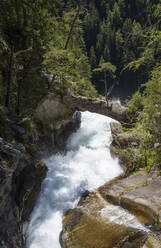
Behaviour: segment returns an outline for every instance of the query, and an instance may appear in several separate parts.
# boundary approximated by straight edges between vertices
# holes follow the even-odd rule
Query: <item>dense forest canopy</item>
[[[98,1],[94,0],[85,0],[81,1],[77,0],[34,0],[2,0],[0,3],[0,101],[10,107],[13,112],[22,113],[28,109],[32,109],[45,94],[54,87],[59,91],[60,87],[65,91],[67,87],[76,94],[93,97],[97,97],[97,93],[93,85],[104,95],[104,71],[99,69],[102,62],[107,63],[115,68],[115,74],[107,73],[106,78],[109,93],[124,98],[135,91],[139,85],[148,81],[151,77],[153,69],[159,68],[161,61],[161,5],[160,0],[138,0],[134,1],[126,0],[102,0]],[[111,88],[112,85],[116,87]]]
[[[90,81],[91,75],[91,71],[86,52],[83,36],[82,21],[80,18],[81,13],[80,6],[73,1],[67,4],[56,0],[38,0],[34,1],[18,0],[2,0],[0,3],[0,85],[0,98],[1,102],[6,104],[14,112],[20,113],[28,109],[32,109],[36,104],[48,91],[52,86],[64,89],[69,88],[77,94],[92,96],[96,96],[97,94]],[[51,81],[48,77],[44,77],[49,74],[52,76]]]
[[[85,2],[88,10],[88,14],[85,20],[85,34],[84,34],[87,51],[92,69],[98,66],[101,56],[106,62],[110,62],[117,67],[117,72],[116,72],[119,83],[118,91],[119,90],[118,96],[127,96],[127,88],[136,90],[138,85],[145,82],[149,79],[150,72],[161,60],[161,4],[160,0],[138,0],[134,1],[126,0],[119,0],[97,1],[94,0]],[[101,75],[93,73],[93,81],[99,90],[101,87]],[[111,85],[114,81],[109,79]]]

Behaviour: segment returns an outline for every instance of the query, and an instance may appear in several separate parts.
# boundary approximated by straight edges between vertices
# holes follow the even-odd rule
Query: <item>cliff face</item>
[[[0,135],[4,138],[0,138],[0,231],[0,247],[5,248],[13,248],[24,247],[23,230],[23,222],[28,220],[31,212],[34,206],[36,200],[40,191],[41,183],[46,176],[47,168],[45,164],[40,162],[36,161],[33,150],[32,146],[29,142],[29,133],[19,124],[17,119],[11,117],[6,108],[2,106],[0,108],[1,126]]]
[[[0,168],[0,199],[1,197],[0,206],[0,246],[5,248],[16,247],[23,247],[24,244],[22,230],[23,225],[23,221],[28,219],[38,195],[39,194],[42,180],[44,179],[47,171],[47,167],[43,164],[37,162],[31,157],[27,154],[23,145],[19,143],[14,144],[6,142],[2,139],[0,139],[0,153],[1,157]],[[29,161],[24,157],[28,155]]]
[[[0,230],[1,228],[0,237],[0,246],[3,247],[23,247],[22,244],[23,244],[22,237],[20,230],[20,225],[19,210],[17,206],[14,198],[13,187],[13,175],[15,171],[21,155],[21,152],[10,144],[6,143],[3,139],[0,139],[1,163],[0,161],[0,200]]]

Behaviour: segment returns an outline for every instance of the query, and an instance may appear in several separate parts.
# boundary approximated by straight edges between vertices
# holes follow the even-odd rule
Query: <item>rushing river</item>
[[[75,206],[82,193],[86,190],[92,191],[122,173],[122,169],[119,165],[117,159],[113,159],[110,154],[109,147],[111,140],[111,136],[109,124],[112,119],[98,114],[87,112],[83,112],[81,126],[77,132],[72,134],[68,140],[67,145],[68,152],[64,156],[60,154],[55,155],[45,160],[49,170],[46,178],[43,183],[41,193],[33,212],[27,233],[27,248],[60,248],[59,239],[59,235],[62,228],[62,218],[63,214],[66,210]],[[126,222],[135,218],[130,215],[127,217],[128,213],[126,213]],[[104,210],[104,216],[109,213],[110,208],[116,208],[118,207],[111,207]],[[116,212],[125,217],[125,213],[123,209],[120,213],[117,208]],[[134,221],[139,225],[137,220]],[[116,220],[117,216],[113,216]]]

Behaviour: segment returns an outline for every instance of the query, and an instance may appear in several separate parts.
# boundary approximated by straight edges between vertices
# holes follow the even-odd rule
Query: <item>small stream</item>
[[[98,114],[87,112],[83,112],[81,126],[77,132],[72,134],[68,140],[67,145],[68,152],[64,155],[60,154],[54,155],[49,158],[44,160],[48,167],[48,173],[46,178],[43,183],[40,195],[33,212],[31,218],[27,232],[27,248],[60,248],[59,239],[59,235],[62,228],[62,217],[65,211],[76,206],[77,203],[82,193],[86,190],[93,191],[110,180],[120,175],[123,171],[118,162],[117,158],[112,158],[110,154],[109,146],[111,142],[111,134],[109,125],[112,119]],[[109,205],[102,210],[102,215],[105,219],[110,217],[112,221],[120,222],[124,224],[142,229],[144,228],[135,217],[130,214],[119,207],[110,205]]]

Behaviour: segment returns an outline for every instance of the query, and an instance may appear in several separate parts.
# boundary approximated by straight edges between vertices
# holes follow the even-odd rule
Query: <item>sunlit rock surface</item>
[[[102,195],[109,201],[115,204],[120,205],[135,214],[143,220],[144,216],[144,223],[150,222],[151,228],[152,230],[161,232],[161,177],[159,174],[159,168],[155,167],[150,173],[147,173],[142,170],[133,175],[118,181],[111,185],[108,185],[101,189]]]
[[[103,200],[98,193],[92,193],[87,196],[81,199],[78,205],[75,209],[68,211],[64,217],[63,224],[63,230],[60,238],[62,247],[65,248],[100,248],[123,247],[142,247],[146,239],[147,235],[143,227],[133,216],[129,214],[125,211],[118,207],[114,207]]]
[[[39,135],[39,141],[41,144],[42,151],[43,150],[43,146],[49,150],[50,151],[51,150],[50,154],[52,154],[55,149],[59,150],[64,150],[65,148],[65,143],[67,139],[71,133],[76,131],[80,126],[81,119],[81,115],[79,111],[72,110],[72,106],[64,101],[63,97],[56,95],[53,93],[49,93],[46,98],[44,98],[40,104],[38,106],[35,112],[34,118],[37,128]]]
[[[101,114],[112,118],[119,121],[126,121],[127,119],[127,111],[126,107],[122,106],[121,105],[119,102],[113,102],[109,100],[108,102],[107,102],[103,100],[95,100],[80,96],[75,96],[70,94],[70,95],[63,97],[64,101],[72,107],[72,109],[77,109],[81,111],[89,111],[95,113]]]

